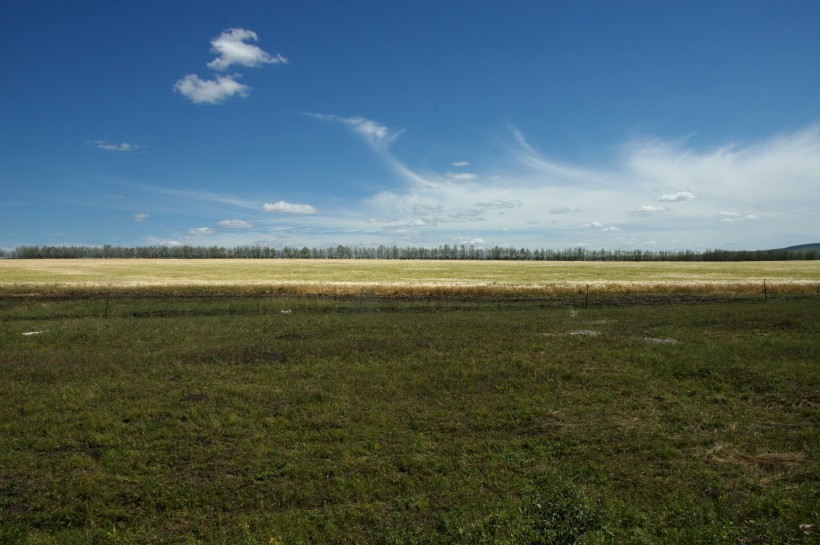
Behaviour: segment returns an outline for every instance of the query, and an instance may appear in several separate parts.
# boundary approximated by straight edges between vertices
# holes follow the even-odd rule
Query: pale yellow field
[[[0,260],[0,294],[51,293],[66,291],[186,291],[195,290],[263,293],[269,291],[324,294],[357,294],[365,290],[369,293],[404,295],[465,294],[546,294],[576,291],[580,288],[598,292],[758,293],[763,291],[763,281],[771,293],[820,293],[820,261],[752,262],[575,262],[356,260],[236,260],[60,259],[56,260]]]

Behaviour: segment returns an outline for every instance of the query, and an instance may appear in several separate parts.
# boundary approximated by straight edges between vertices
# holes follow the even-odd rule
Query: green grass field
[[[818,464],[820,306],[815,296],[736,303],[549,308],[537,301],[398,301],[280,297],[259,306],[249,299],[118,299],[109,319],[100,317],[101,300],[3,299],[0,317],[0,543],[745,543],[816,543],[820,506]]]

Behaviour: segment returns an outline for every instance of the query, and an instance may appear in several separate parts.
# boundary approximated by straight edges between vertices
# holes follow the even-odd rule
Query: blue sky
[[[266,245],[277,246],[474,244],[538,248],[755,249],[818,241],[820,234],[820,1],[488,1],[304,2],[3,2],[0,14],[0,246],[8,250],[19,245]]]

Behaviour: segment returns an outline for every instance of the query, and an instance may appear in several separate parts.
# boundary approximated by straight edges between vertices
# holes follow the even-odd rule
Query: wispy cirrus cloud
[[[149,215],[148,213],[135,213],[132,217],[133,221],[138,222],[142,222],[148,219]]]
[[[593,168],[581,163],[548,158],[517,131],[499,145],[497,154],[483,152],[481,167],[470,167],[477,178],[462,181],[446,175],[456,171],[450,163],[439,172],[412,167],[394,151],[396,139],[411,137],[402,131],[366,118],[311,114],[313,118],[343,127],[360,139],[387,168],[379,189],[357,199],[347,198],[342,207],[329,204],[340,200],[310,202],[253,198],[207,190],[183,190],[141,186],[144,192],[153,193],[162,207],[144,208],[145,197],[138,206],[148,213],[179,210],[190,216],[184,225],[168,231],[168,238],[207,237],[209,244],[235,245],[248,244],[282,245],[389,244],[433,245],[481,240],[484,245],[561,248],[580,245],[604,248],[645,248],[782,247],[786,237],[820,232],[820,221],[814,213],[820,206],[816,190],[820,185],[820,133],[812,128],[743,145],[699,147],[690,141],[634,141],[621,146],[610,160],[600,162]]]
[[[281,200],[274,203],[264,203],[261,209],[263,212],[290,215],[310,215],[317,214],[318,210],[313,206],[305,204],[299,204],[289,203]]]
[[[447,178],[457,181],[469,181],[478,179],[478,176],[476,174],[467,172],[447,172],[443,175]]]
[[[230,229],[249,229],[253,228],[253,224],[243,220],[233,219],[231,220],[223,220],[218,222],[219,225]]]
[[[429,180],[408,167],[394,156],[390,151],[390,147],[402,133],[402,129],[392,129],[380,123],[360,116],[348,117],[326,114],[305,112],[304,115],[319,120],[343,125],[365,141],[368,146],[385,162],[392,171],[407,181],[418,184],[427,184]]]
[[[522,207],[525,204],[521,201],[517,200],[495,200],[495,201],[480,203],[476,203],[475,206],[481,209],[489,210],[510,209],[514,209]]]
[[[545,158],[542,154],[535,150],[518,128],[510,126],[510,129],[519,147],[513,149],[513,154],[519,165],[544,174],[544,182],[553,185],[569,185],[574,186],[607,185],[613,182],[612,177],[605,172],[601,172],[588,168],[567,163],[563,163]]]
[[[633,141],[624,145],[609,165],[590,166],[545,158],[516,127],[510,127],[514,144],[507,155],[488,159],[486,172],[478,171],[468,178],[455,176],[458,172],[433,173],[415,170],[394,155],[391,146],[403,132],[362,117],[345,118],[326,114],[309,114],[315,118],[346,125],[361,137],[398,177],[399,184],[364,200],[366,218],[388,217],[395,220],[384,226],[386,236],[421,242],[494,233],[501,239],[539,245],[548,239],[553,246],[573,245],[587,239],[589,244],[610,247],[659,244],[656,233],[663,233],[665,244],[675,247],[702,247],[706,232],[723,223],[726,233],[709,233],[709,237],[725,236],[728,245],[742,236],[756,244],[767,244],[750,231],[741,233],[730,227],[737,222],[777,218],[784,223],[798,221],[791,212],[797,203],[816,202],[815,189],[820,183],[820,137],[815,127],[755,143],[698,150],[688,138],[680,141]],[[480,205],[486,203],[511,201],[522,203],[514,214],[506,214],[504,209]],[[544,218],[544,213],[554,216],[573,214],[574,222]],[[806,231],[807,214],[800,214],[798,232]],[[663,203],[634,205],[636,201]],[[724,212],[740,208],[747,212]]]
[[[761,219],[753,214],[744,214],[736,212],[727,211],[723,211],[719,213],[720,221],[725,222],[729,222],[731,223],[745,221],[753,221]]]
[[[147,184],[130,183],[123,186],[136,191],[161,196],[163,201],[168,201],[175,207],[189,207],[193,205],[212,207],[219,209],[228,208],[237,208],[251,210],[259,210],[259,201],[230,194],[204,190],[194,190],[176,189]]]
[[[383,152],[387,150],[403,131],[401,130],[391,130],[386,126],[375,121],[359,116],[347,117],[329,114],[305,112],[304,115],[317,120],[340,124],[346,126],[353,132],[362,138],[374,151]]]
[[[813,200],[820,167],[820,124],[805,129],[746,144],[732,143],[705,150],[692,147],[689,142],[655,140],[634,142],[626,148],[629,171],[637,174],[645,181],[670,188],[686,187],[686,191],[663,194],[681,200],[693,198],[743,203],[756,206],[765,199],[769,205],[779,206],[786,201],[797,202],[803,199]]]
[[[129,152],[146,148],[144,146],[123,142],[119,144],[110,143],[103,140],[90,140],[86,142],[87,144],[101,150],[123,152]]]

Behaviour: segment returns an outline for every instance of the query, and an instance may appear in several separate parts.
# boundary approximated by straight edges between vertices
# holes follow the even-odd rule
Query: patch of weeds
[[[0,545],[16,545],[25,543],[28,533],[27,529],[21,522],[8,519],[5,516],[0,522]]]
[[[608,532],[603,522],[605,518],[601,508],[593,503],[582,488],[558,473],[545,478],[539,478],[533,485],[534,491],[528,505],[523,508],[524,517],[529,526],[522,536],[522,543],[553,545],[572,545],[576,543],[587,543],[596,541],[606,536]]]

